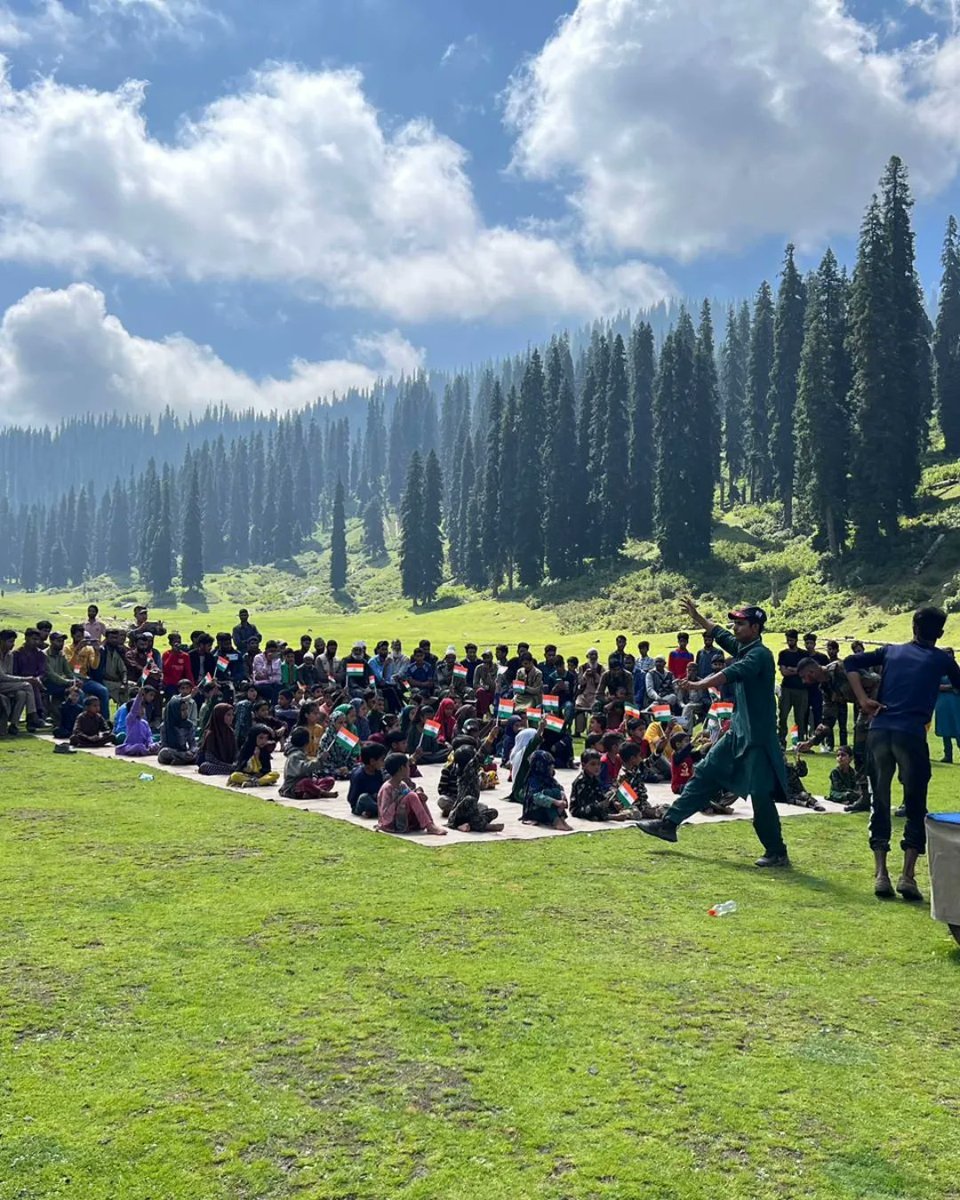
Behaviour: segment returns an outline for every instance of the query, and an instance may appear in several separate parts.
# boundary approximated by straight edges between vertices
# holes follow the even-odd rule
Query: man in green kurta
[[[732,634],[700,615],[690,597],[682,603],[691,620],[714,635],[715,642],[735,660],[721,671],[691,684],[700,690],[733,684],[735,705],[730,727],[697,766],[694,775],[662,819],[637,821],[638,829],[669,842],[677,842],[677,827],[696,812],[706,809],[721,790],[751,798],[754,814],[754,828],[766,852],[755,864],[760,867],[786,867],[790,865],[775,801],[786,799],[787,790],[783,754],[778,741],[774,695],[775,667],[773,656],[761,638],[767,615],[762,608],[748,605],[728,614],[733,626]]]

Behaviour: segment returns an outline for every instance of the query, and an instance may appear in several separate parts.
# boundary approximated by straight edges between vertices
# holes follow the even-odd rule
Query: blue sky
[[[953,0],[711,0],[526,0],[522,3],[402,0],[0,0],[0,52],[7,60],[0,115],[0,395],[7,420],[52,420],[78,409],[197,407],[208,399],[290,407],[315,394],[421,364],[449,367],[516,350],[559,327],[666,295],[740,297],[775,275],[786,239],[797,240],[802,265],[814,265],[828,242],[849,263],[861,213],[890,153],[904,156],[915,183],[919,262],[926,288],[935,286],[945,216],[958,206],[956,170],[960,146],[960,42]]]

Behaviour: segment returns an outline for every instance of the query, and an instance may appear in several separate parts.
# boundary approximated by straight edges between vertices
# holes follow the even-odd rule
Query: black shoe
[[[53,748],[53,752],[59,754],[65,754],[70,755],[78,753],[68,742],[62,742],[54,745]]]
[[[17,725],[13,724],[10,724],[7,731],[10,736],[15,736],[19,735],[20,731]]]
[[[896,886],[896,891],[906,900],[915,903],[923,901],[923,896],[914,879],[901,875]]]
[[[678,842],[676,824],[663,818],[655,818],[634,822],[634,826],[645,833],[670,843]]]
[[[851,804],[844,806],[844,812],[849,814],[870,811],[871,805],[869,800],[861,799]]]
[[[28,721],[26,727],[28,732],[32,733],[46,731],[51,728],[49,724],[41,721]]]
[[[788,868],[792,865],[787,854],[774,854],[766,853],[754,862],[756,866],[762,868]]]
[[[899,818],[906,818],[906,809],[905,805],[899,805],[893,814]]]

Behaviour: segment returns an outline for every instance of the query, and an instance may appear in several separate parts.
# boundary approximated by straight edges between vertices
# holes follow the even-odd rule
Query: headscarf
[[[260,763],[261,774],[267,774],[271,772],[271,753],[269,747],[257,748],[257,739],[260,734],[266,734],[273,738],[274,734],[270,728],[261,724],[253,724],[247,734],[236,762],[238,770],[245,771],[251,758],[256,755]]]
[[[445,742],[450,742],[455,735],[457,726],[455,718],[456,706],[455,701],[449,697],[440,701],[436,715],[436,719],[441,727],[441,736]]]
[[[557,783],[551,773],[554,763],[553,756],[543,749],[536,749],[530,757],[529,766],[522,792],[523,815],[526,816],[533,805],[534,798],[539,794],[546,791],[551,792],[557,788]]]
[[[368,720],[362,716],[360,711],[365,701],[361,697],[357,697],[351,700],[351,705],[356,723],[356,731],[363,742],[368,739],[370,732],[370,728]]]
[[[232,710],[228,703],[219,703],[214,708],[201,744],[201,749],[204,757],[225,764],[234,763],[238,757],[238,750],[234,729],[226,723],[226,714]]]
[[[510,766],[513,780],[516,780],[519,766],[527,747],[537,733],[536,729],[526,728],[521,730],[516,736],[510,757]]]
[[[162,737],[163,746],[175,750],[184,751],[189,749],[193,739],[194,730],[193,723],[184,712],[188,701],[176,696],[168,700],[164,714]]]
[[[476,706],[471,703],[465,703],[457,710],[456,717],[456,729],[461,732],[465,724],[468,720],[475,719],[477,715]]]

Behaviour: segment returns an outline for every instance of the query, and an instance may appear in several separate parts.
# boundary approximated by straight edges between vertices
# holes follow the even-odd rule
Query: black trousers
[[[871,730],[867,738],[867,766],[872,792],[872,804],[869,831],[870,847],[875,850],[889,851],[891,834],[891,787],[895,772],[899,770],[906,813],[906,821],[901,846],[902,850],[914,849],[924,854],[926,846],[925,818],[927,810],[927,791],[931,773],[926,736],[886,730]]]

